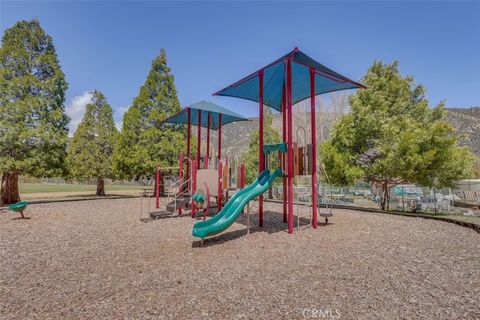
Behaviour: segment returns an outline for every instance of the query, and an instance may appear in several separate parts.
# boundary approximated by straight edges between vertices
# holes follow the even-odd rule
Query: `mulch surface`
[[[169,217],[145,222],[146,213],[140,216],[140,199],[119,199],[30,205],[25,212],[29,220],[14,219],[16,214],[0,213],[0,319],[299,319],[306,318],[329,319],[336,317],[342,319],[480,319],[480,235],[473,230],[449,223],[408,217],[336,209],[329,225],[320,225],[317,230],[310,229],[307,208],[302,209],[301,229],[288,235],[278,204],[266,204],[265,228],[257,228],[257,215],[252,215],[250,234],[246,236],[246,217],[242,216],[223,234],[206,240],[203,246],[190,234],[194,220],[187,216]]]

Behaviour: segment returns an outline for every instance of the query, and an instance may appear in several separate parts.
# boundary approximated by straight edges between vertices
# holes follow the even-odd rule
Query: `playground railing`
[[[164,205],[165,205],[173,201],[175,204],[175,208],[174,212],[178,211],[177,210],[176,205],[176,201],[178,197],[185,193],[183,189],[186,185],[187,187],[190,185],[191,178],[185,180],[184,179],[176,181],[174,184],[165,189],[164,197],[160,198],[163,199]],[[187,194],[191,195],[191,189],[190,191],[188,187],[186,192]]]
[[[187,187],[187,194],[191,196],[192,194],[188,187],[190,184],[191,178],[185,180],[183,180],[183,183],[180,179],[179,183],[174,190],[177,190],[177,192],[175,192],[173,196],[174,208],[174,212],[178,211],[177,210],[177,206],[176,208],[177,202],[177,198],[185,193],[184,192],[183,190],[186,185]]]

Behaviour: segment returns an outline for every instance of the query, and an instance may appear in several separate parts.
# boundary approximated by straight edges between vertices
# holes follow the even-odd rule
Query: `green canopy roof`
[[[295,104],[310,97],[310,68],[315,69],[315,95],[341,90],[361,88],[366,88],[364,85],[349,79],[344,76],[339,74],[314,60],[296,48],[294,50],[261,69],[264,73],[263,87],[264,97],[264,104],[281,112],[282,96],[282,92],[285,81],[286,65],[287,58],[292,58],[292,103]],[[258,102],[259,100],[259,83],[258,70],[248,76],[229,86],[213,94],[215,95],[235,97]]]
[[[167,123],[184,124],[188,124],[188,107],[191,111],[190,121],[191,119],[191,125],[199,126],[199,120],[198,113],[199,109],[201,113],[201,126],[207,128],[208,122],[208,113],[210,113],[211,120],[210,123],[210,128],[216,131],[219,127],[219,115],[222,114],[222,126],[228,123],[240,121],[250,121],[238,114],[211,102],[203,100],[187,106],[180,111],[163,121]]]

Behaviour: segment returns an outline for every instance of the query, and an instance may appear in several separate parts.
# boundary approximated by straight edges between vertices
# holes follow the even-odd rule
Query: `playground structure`
[[[173,199],[167,206],[167,210],[181,214],[183,209],[190,208],[192,219],[199,210],[203,210],[203,221],[196,223],[193,228],[192,234],[203,239],[221,232],[230,226],[251,200],[258,198],[258,216],[259,226],[263,228],[263,193],[271,186],[276,178],[282,177],[283,193],[283,221],[288,224],[288,232],[293,234],[294,222],[294,178],[305,176],[310,179],[311,224],[313,228],[317,228],[319,211],[317,204],[317,193],[316,132],[315,117],[316,111],[315,96],[328,92],[366,87],[345,77],[322,65],[295,48],[294,50],[261,69],[213,94],[234,97],[259,102],[259,156],[258,177],[253,183],[245,187],[243,165],[240,169],[240,179],[235,179],[240,181],[240,189],[225,204],[223,210],[223,193],[231,187],[231,170],[227,168],[228,158],[223,162],[221,152],[221,126],[229,122],[246,121],[241,116],[205,100],[189,106],[163,121],[166,123],[187,124],[187,149],[186,158],[180,153],[179,160],[179,179]],[[264,119],[264,105],[272,108],[282,113],[282,143],[274,145],[265,145],[263,133]],[[308,98],[310,99],[311,131],[310,143],[307,142],[306,128],[297,127],[297,142],[293,140],[293,126],[292,105]],[[218,130],[218,155],[214,158],[210,153],[210,129]],[[197,125],[197,153],[195,158],[191,157],[190,148],[191,125]],[[278,167],[271,172],[268,168],[269,154],[278,152]],[[202,157],[201,148],[201,127],[207,128],[207,145],[206,152]],[[160,167],[157,167],[156,180],[156,207],[159,208]],[[214,198],[217,214],[209,220],[205,220],[206,214],[211,210],[210,199]],[[321,214],[328,224],[328,217],[332,216],[331,209],[328,213]],[[302,136],[302,145],[298,145]],[[297,210],[297,226],[299,217]],[[307,198],[307,193],[301,196]]]
[[[220,210],[223,203],[223,195],[231,186],[231,174],[232,168],[228,162],[228,157],[222,158],[221,148],[222,136],[222,126],[228,123],[249,120],[239,115],[213,103],[206,101],[200,101],[185,108],[163,121],[167,123],[180,124],[187,124],[187,144],[186,157],[180,152],[178,170],[178,182],[174,188],[173,200],[165,206],[169,212],[178,212],[179,216],[185,208],[190,210],[192,218],[201,210],[203,210],[203,219],[214,208]],[[155,191],[157,210],[160,205],[160,177],[162,168],[157,164]],[[197,152],[194,157],[191,153],[191,125],[197,126]],[[210,146],[210,130],[217,130],[218,138],[217,155],[212,154]],[[202,155],[201,148],[201,127],[206,128],[206,151]],[[244,181],[244,168],[241,164],[240,169],[240,182]],[[214,198],[213,205],[210,198]]]
[[[321,94],[336,91],[349,89],[366,88],[365,86],[341,75],[317,62],[296,48],[287,54],[264,67],[214,94],[215,95],[234,97],[259,102],[259,173],[261,174],[266,168],[263,155],[264,147],[263,127],[264,119],[264,105],[272,108],[282,113],[282,142],[287,146],[286,153],[282,154],[281,169],[283,173],[283,212],[284,222],[288,222],[288,232],[293,233],[294,221],[293,181],[296,173],[294,169],[302,167],[294,165],[295,159],[299,161],[298,152],[295,152],[293,140],[293,128],[292,105],[310,97],[311,105],[310,113],[311,119],[311,145],[310,149],[311,159],[309,166],[309,171],[311,178],[312,227],[317,229],[317,193],[316,136],[315,115],[316,111],[315,96]],[[259,194],[259,226],[263,228],[263,196]],[[300,156],[302,162],[306,157]]]

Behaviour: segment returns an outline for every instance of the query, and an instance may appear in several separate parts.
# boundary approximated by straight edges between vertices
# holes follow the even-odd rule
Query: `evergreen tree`
[[[255,129],[250,136],[249,149],[244,153],[245,173],[245,183],[248,184],[252,183],[258,176],[259,154],[259,130]],[[272,126],[273,120],[273,116],[271,110],[268,108],[264,108],[264,144],[275,144],[281,142],[281,137],[278,131]],[[271,170],[278,166],[276,154],[272,154],[270,157],[271,161],[269,170]]]
[[[336,125],[330,139],[321,146],[321,158],[332,181],[338,185],[350,185],[357,179],[363,179],[381,188],[382,192],[382,209],[388,209],[389,189],[396,185],[404,183],[416,183],[431,187],[451,187],[458,180],[468,176],[472,166],[473,158],[468,149],[457,145],[457,138],[452,127],[444,119],[445,113],[443,102],[431,110],[425,97],[425,87],[416,85],[412,77],[402,77],[398,69],[398,61],[386,66],[380,62],[375,62],[363,79],[368,89],[359,91],[350,98],[352,112],[341,119]]]
[[[68,131],[67,125],[69,120],[64,111],[65,92],[68,86],[58,60],[51,37],[44,32],[38,20],[19,21],[12,27],[6,30],[2,38],[2,46],[0,50],[0,172],[2,173],[1,200],[4,204],[14,203],[20,200],[18,188],[18,174],[26,174],[34,176],[48,176],[62,174]]]
[[[101,92],[96,90],[92,92],[92,99],[91,103],[87,104],[85,114],[75,133],[71,142],[68,147],[67,163],[72,177],[79,179],[88,179],[93,178],[97,179],[97,185],[96,196],[105,196],[104,178],[112,178],[112,157],[117,131],[114,123],[112,110],[105,97]]]
[[[117,147],[114,153],[114,168],[119,177],[129,179],[139,179],[153,176],[157,162],[163,167],[176,165],[179,151],[185,147],[185,132],[179,125],[163,124],[162,121],[181,109],[174,83],[174,79],[167,64],[166,52],[162,49],[159,56],[154,59],[148,76],[138,95],[134,100],[132,105],[124,115],[122,131],[120,135]]]

